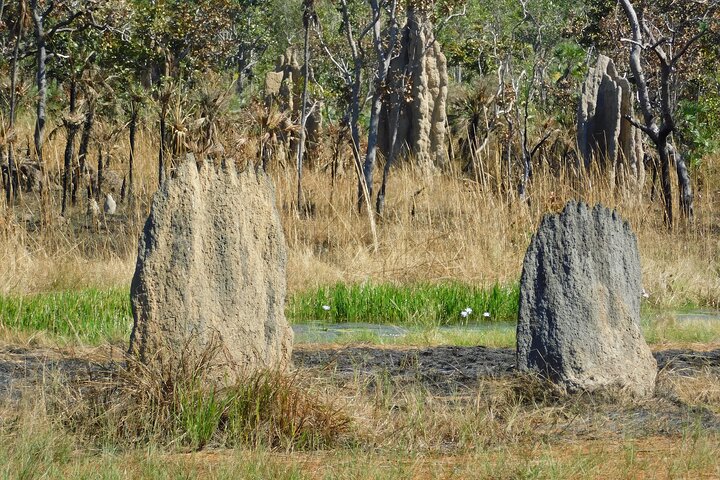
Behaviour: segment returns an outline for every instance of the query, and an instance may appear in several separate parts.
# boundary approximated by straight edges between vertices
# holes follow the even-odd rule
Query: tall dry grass
[[[385,214],[377,220],[377,252],[366,211],[356,212],[356,177],[346,151],[344,172],[331,179],[332,150],[329,138],[304,175],[304,191],[309,213],[298,214],[295,204],[297,184],[291,161],[283,169],[277,161],[270,166],[289,249],[288,284],[291,292],[338,282],[430,282],[452,280],[484,285],[516,282],[520,275],[523,256],[532,234],[544,212],[559,211],[568,199],[580,199],[590,203],[600,202],[619,211],[638,234],[646,290],[650,293],[652,302],[661,307],[691,305],[720,308],[720,158],[709,158],[693,173],[696,184],[696,218],[691,224],[683,223],[670,232],[665,226],[659,197],[651,203],[649,177],[642,190],[612,190],[602,176],[579,178],[569,171],[556,172],[545,164],[537,166],[527,202],[521,201],[503,179],[506,173],[498,153],[489,153],[483,175],[467,176],[454,167],[428,175],[407,163],[393,170],[389,181]],[[100,233],[93,233],[86,222],[84,198],[66,220],[58,218],[60,193],[55,189],[50,196],[50,225],[37,230],[38,206],[36,194],[28,194],[12,213],[4,215],[0,251],[0,292],[25,293],[56,289],[128,284],[134,268],[137,239],[157,183],[155,132],[140,131],[136,152],[134,209],[121,203],[118,216],[101,223]],[[227,155],[248,158],[259,152],[258,140],[234,135]],[[111,169],[123,175],[127,168],[127,141],[122,139],[110,149]],[[59,135],[48,142],[49,176],[58,175],[64,139]]]

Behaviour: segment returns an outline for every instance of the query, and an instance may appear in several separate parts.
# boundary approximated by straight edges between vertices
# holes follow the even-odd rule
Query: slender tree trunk
[[[376,199],[376,213],[382,216],[384,209],[387,184],[390,170],[395,161],[398,152],[397,140],[400,115],[402,108],[402,104],[404,100],[403,94],[405,89],[405,75],[403,75],[396,97],[398,101],[392,108],[392,118],[390,122],[391,133],[389,153],[384,166],[381,186]]]
[[[297,207],[299,215],[303,210],[302,187],[303,165],[303,160],[306,138],[306,130],[308,102],[308,90],[310,51],[309,47],[310,33],[310,22],[312,19],[307,17],[312,13],[306,11],[304,21],[305,25],[304,48],[303,85],[300,124],[300,136],[297,149]]]
[[[134,102],[132,106],[131,117],[129,127],[129,140],[130,144],[129,165],[129,172],[127,186],[121,197],[123,201],[126,193],[128,197],[132,202],[133,190],[133,179],[134,171],[135,149],[138,114],[137,106]]]
[[[685,159],[672,145],[669,145],[669,153],[675,161],[678,180],[679,199],[681,212],[684,218],[692,219],[694,214],[694,196],[692,188],[692,184]]]
[[[367,201],[370,202],[373,197],[373,181],[375,165],[377,156],[379,123],[382,106],[382,99],[381,86],[378,86],[373,98],[368,135],[368,141],[367,152],[363,168],[363,173],[368,195]]]
[[[373,178],[378,146],[378,135],[384,90],[397,37],[398,29],[395,15],[396,11],[397,1],[393,0],[390,5],[389,18],[390,26],[387,47],[383,41],[380,21],[381,9],[377,0],[369,0],[375,19],[373,30],[374,42],[378,63],[376,72],[377,76],[371,109],[371,113],[369,125],[367,151],[363,168],[363,174],[367,192],[363,191],[363,198],[358,199],[360,205],[364,200],[364,194],[367,193],[367,203],[371,202],[373,195]]]
[[[663,197],[663,201],[665,209],[665,221],[669,228],[673,226],[673,215],[672,192],[670,173],[670,156],[666,138],[661,138],[656,145],[660,159],[661,175],[661,188]]]
[[[18,167],[15,165],[14,154],[14,143],[16,135],[14,131],[15,121],[15,113],[17,102],[17,83],[18,71],[19,49],[20,40],[23,33],[23,25],[21,20],[13,49],[13,54],[11,70],[11,85],[9,113],[9,136],[7,158],[8,156],[7,169],[8,175],[6,189],[6,201],[10,205],[14,197],[17,197],[19,189]],[[2,13],[0,10],[0,18]]]
[[[358,175],[358,202],[357,204],[358,212],[362,212],[364,193],[364,180],[362,166],[362,162],[360,154],[360,133],[359,128],[360,106],[361,70],[362,65],[356,62],[353,84],[351,88],[350,121],[350,129],[352,145],[352,153],[356,171]]]
[[[239,45],[238,48],[237,60],[236,64],[237,68],[237,79],[235,87],[235,91],[237,96],[241,96],[245,89],[246,84],[245,79],[250,61],[251,60],[247,57],[252,54],[247,52],[243,45]]]
[[[72,174],[72,162],[74,154],[74,145],[77,132],[79,128],[79,124],[74,117],[76,113],[76,108],[77,86],[76,81],[73,77],[70,84],[70,108],[69,117],[64,120],[67,133],[66,146],[64,154],[63,189],[61,212],[62,217],[66,214],[68,196],[70,195]]]
[[[34,22],[35,37],[37,50],[36,57],[36,81],[38,93],[36,112],[36,122],[34,136],[35,149],[40,168],[44,170],[43,154],[44,130],[46,122],[47,80],[46,64],[47,62],[47,51],[42,12],[37,0],[31,0],[32,15]]]
[[[87,104],[88,106],[83,127],[78,153],[78,172],[73,184],[72,197],[72,205],[75,206],[77,199],[77,192],[86,171],[86,163],[92,129],[94,124],[95,104],[91,99]]]
[[[104,166],[103,157],[103,146],[101,143],[98,147],[97,172],[97,184],[95,190],[95,199],[99,202],[101,198],[102,193],[103,175]]]

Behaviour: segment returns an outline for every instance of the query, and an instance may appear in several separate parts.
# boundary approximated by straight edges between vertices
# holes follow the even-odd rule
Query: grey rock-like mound
[[[256,172],[251,166],[239,173],[232,161],[218,167],[209,162],[199,165],[189,159],[178,168],[174,177],[165,182],[155,196],[140,242],[136,270],[130,287],[134,322],[129,351],[147,363],[161,365],[164,369],[177,367],[183,362],[194,362],[203,355],[213,352],[212,367],[218,367],[216,376],[231,380],[256,369],[282,367],[290,361],[293,335],[284,315],[286,288],[286,250],[284,236],[276,208],[272,184],[264,172]]]
[[[561,214],[546,215],[532,240],[525,257],[521,282],[519,317],[517,332],[517,363],[519,369],[536,371],[573,391],[581,390],[618,389],[640,397],[653,395],[657,365],[643,337],[640,325],[641,269],[636,237],[628,225],[617,214],[599,205],[591,209],[582,203],[569,202]]]
[[[634,96],[629,80],[619,76],[612,60],[601,54],[595,67],[591,68],[583,85],[578,109],[577,130],[578,147],[584,160],[586,169],[591,169],[594,160],[598,165],[600,171],[608,173],[612,186],[618,181],[629,180],[638,185],[642,185],[644,178],[642,132],[629,123],[626,117],[634,118]]]

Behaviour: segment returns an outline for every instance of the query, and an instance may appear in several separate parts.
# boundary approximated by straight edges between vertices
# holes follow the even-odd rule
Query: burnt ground
[[[444,346],[424,348],[395,348],[364,346],[338,348],[328,347],[296,346],[293,355],[294,365],[301,368],[321,368],[339,377],[354,377],[359,373],[364,375],[381,374],[403,382],[421,383],[436,393],[451,394],[459,390],[476,388],[482,379],[515,376],[515,349],[501,348]],[[720,375],[720,348],[714,350],[702,351],[687,349],[672,349],[653,352],[662,373],[689,376],[711,373]]]
[[[520,376],[515,370],[515,350],[499,348],[443,346],[422,348],[361,346],[333,346],[305,344],[294,347],[293,360],[296,371],[342,386],[361,381],[370,391],[380,384],[392,386],[397,392],[418,387],[436,398],[445,399],[449,402],[467,401],[506,380],[517,385]],[[654,353],[660,371],[655,399],[639,402],[622,402],[587,394],[559,398],[551,395],[539,400],[541,406],[568,408],[567,424],[559,429],[564,436],[570,435],[586,438],[601,438],[609,432],[619,435],[677,435],[687,433],[689,427],[720,432],[720,416],[706,408],[686,404],[671,387],[674,379],[710,379],[716,382],[720,375],[720,347],[705,350],[681,348],[659,350]],[[123,354],[120,349],[109,347],[87,352],[78,352],[8,345],[0,345],[0,404],[16,402],[27,389],[53,381],[71,382],[78,380],[106,378],[123,366]],[[538,399],[525,397],[521,400],[537,408]]]

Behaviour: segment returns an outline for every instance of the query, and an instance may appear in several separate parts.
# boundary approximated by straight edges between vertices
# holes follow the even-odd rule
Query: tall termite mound
[[[134,320],[129,352],[150,365],[167,370],[178,367],[184,362],[214,353],[209,362],[215,370],[215,377],[230,380],[257,369],[282,367],[290,361],[293,335],[284,315],[286,288],[286,245],[275,202],[273,186],[265,173],[250,166],[240,172],[232,160],[218,165],[208,162],[197,164],[190,156],[161,187],[155,195],[140,241],[136,268],[131,287],[131,297]]]
[[[415,157],[417,163],[425,169],[444,166],[447,161],[446,136],[446,114],[448,87],[447,61],[434,35],[432,22],[422,10],[414,7],[409,7],[406,25],[403,30],[399,54],[392,61],[388,77],[379,130],[381,152],[388,158],[409,154]]]
[[[657,364],[644,339],[640,324],[640,302],[642,291],[640,258],[635,234],[617,213],[598,205],[591,209],[582,203],[569,202],[561,214],[546,215],[531,242],[524,259],[520,290],[519,319],[517,329],[517,361],[519,369],[536,371],[572,391],[619,390],[641,398],[654,393]]]
[[[589,171],[596,164],[599,171],[608,174],[612,186],[617,182],[630,181],[631,184],[642,185],[644,178],[642,132],[629,122],[627,118],[634,118],[634,97],[630,83],[627,79],[619,76],[612,60],[601,54],[595,67],[591,68],[583,85],[578,110],[577,133],[578,146],[586,167]]]

